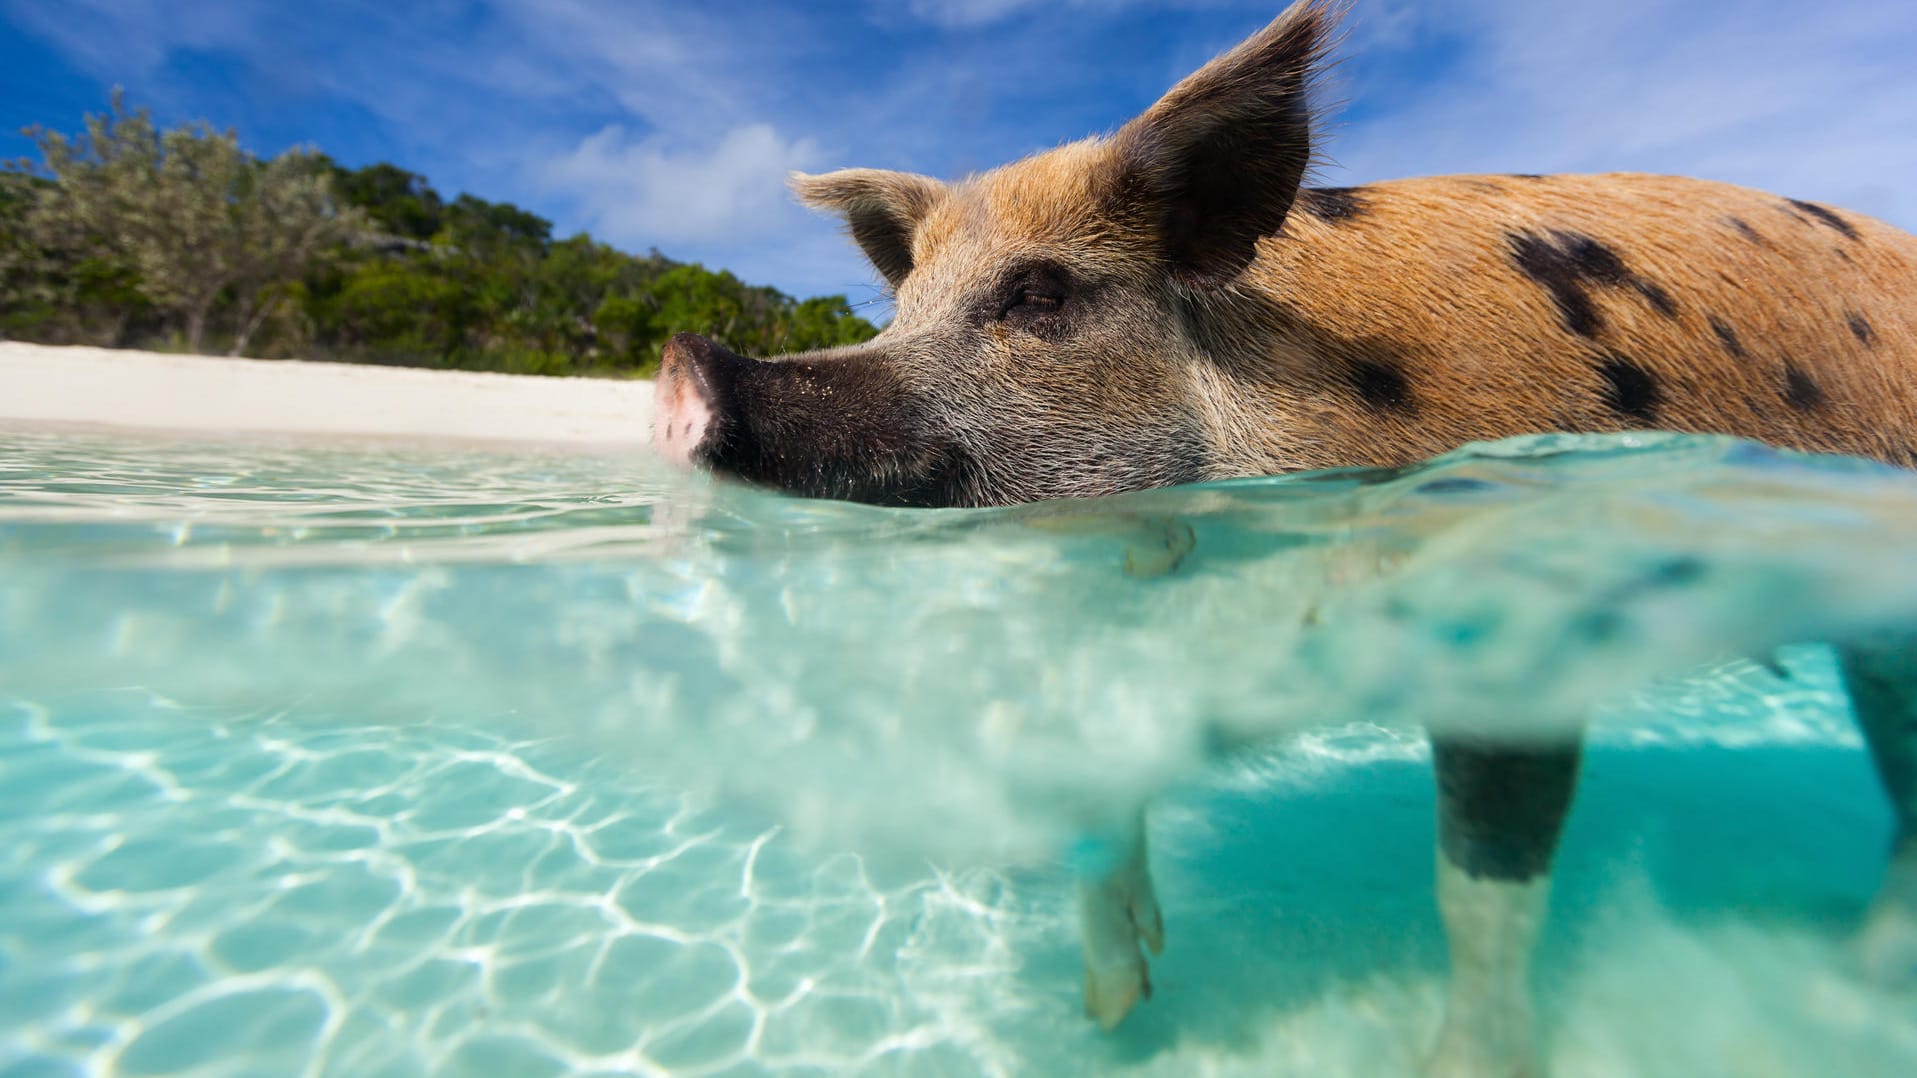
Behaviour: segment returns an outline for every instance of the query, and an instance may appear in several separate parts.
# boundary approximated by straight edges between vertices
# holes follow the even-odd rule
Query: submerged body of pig
[[[1075,143],[955,184],[900,173],[854,170],[794,180],[801,198],[837,211],[895,292],[895,320],[868,344],[766,362],[740,357],[689,333],[669,341],[658,386],[655,441],[667,455],[800,493],[902,505],[983,506],[1313,468],[1411,463],[1472,441],[1536,432],[1651,428],[1736,434],[1791,448],[1851,454],[1917,467],[1917,238],[1854,213],[1715,183],[1657,176],[1492,176],[1410,180],[1336,191],[1301,188],[1313,136],[1306,91],[1335,21],[1337,4],[1304,0],[1250,40],[1193,75],[1110,138]],[[1578,740],[1432,736],[1440,804],[1438,894],[1453,961],[1449,1000],[1431,1070],[1461,1076],[1535,1072],[1527,972],[1552,856],[1578,772]],[[1846,685],[1893,807],[1898,839],[1886,883],[1862,936],[1867,965],[1888,977],[1917,975],[1917,645],[1907,633],[1837,643]],[[1082,883],[1087,1009],[1103,1026],[1117,1023],[1151,990],[1141,947],[1164,942],[1140,827],[1110,870]]]

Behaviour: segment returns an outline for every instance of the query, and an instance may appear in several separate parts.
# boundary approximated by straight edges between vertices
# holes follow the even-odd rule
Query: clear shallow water
[[[1715,439],[1538,439],[1489,447],[1399,477],[1346,474],[1222,484],[1077,505],[930,514],[792,501],[675,475],[649,460],[128,440],[14,432],[0,441],[0,1073],[1323,1073],[1408,1074],[1436,1024],[1443,946],[1430,905],[1430,782],[1414,721],[1532,726],[1604,714],[1571,832],[1540,980],[1559,1074],[1906,1073],[1917,1060],[1917,1007],[1854,980],[1842,944],[1875,883],[1889,824],[1820,646],[1788,647],[1783,678],[1736,657],[1867,628],[1917,612],[1917,479],[1857,462],[1803,460]],[[1082,1021],[1065,851],[1074,837],[1162,790],[1151,819],[1170,939],[1154,1002],[1112,1038]]]

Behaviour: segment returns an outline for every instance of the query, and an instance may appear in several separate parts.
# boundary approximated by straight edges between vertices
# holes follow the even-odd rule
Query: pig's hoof
[[[1139,1002],[1149,999],[1152,992],[1147,961],[1140,955],[1135,955],[1131,962],[1121,966],[1095,969],[1088,965],[1085,971],[1084,1000],[1086,1014],[1105,1032],[1111,1032],[1127,1017]]]
[[[1080,886],[1080,911],[1085,971],[1084,1000],[1086,1013],[1102,1030],[1110,1031],[1122,1022],[1138,1003],[1151,997],[1152,989],[1144,948],[1159,955],[1164,947],[1163,922],[1151,878],[1141,856],[1119,866],[1116,871],[1100,879],[1083,881]]]
[[[1542,1078],[1543,1072],[1532,1035],[1529,1008],[1521,1005],[1482,1013],[1473,1020],[1463,1020],[1448,1014],[1434,1051],[1424,1070],[1425,1078]]]
[[[1136,578],[1151,578],[1166,575],[1176,570],[1196,546],[1195,534],[1188,524],[1175,518],[1146,517],[1140,521],[1140,535],[1127,543],[1124,565],[1124,574]]]

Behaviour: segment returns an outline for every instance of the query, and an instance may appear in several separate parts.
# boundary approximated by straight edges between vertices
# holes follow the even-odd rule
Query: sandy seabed
[[[0,341],[0,423],[74,424],[169,431],[406,437],[589,446],[644,443],[649,440],[653,389],[650,381],[543,377],[335,363],[220,358]]]

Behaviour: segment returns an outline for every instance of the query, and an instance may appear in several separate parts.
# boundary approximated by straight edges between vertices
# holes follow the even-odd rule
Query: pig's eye
[[[1013,305],[1012,310],[1025,309],[1041,312],[1053,311],[1063,307],[1063,297],[1034,291],[1024,291]]]
[[[1061,312],[1067,303],[1067,290],[1062,275],[1054,271],[1037,271],[1022,275],[1005,290],[997,315],[1000,320],[1026,328],[1033,328]]]

